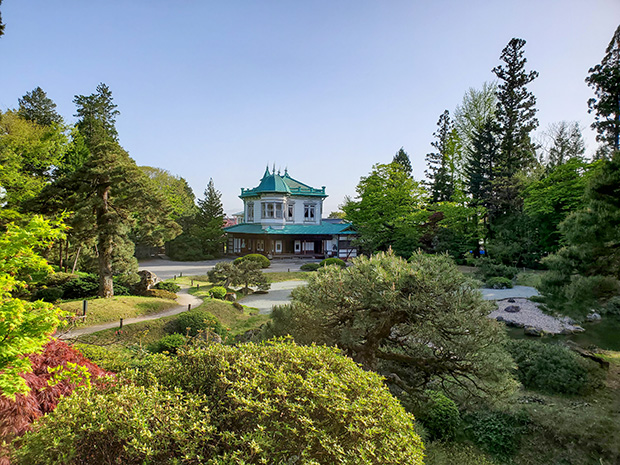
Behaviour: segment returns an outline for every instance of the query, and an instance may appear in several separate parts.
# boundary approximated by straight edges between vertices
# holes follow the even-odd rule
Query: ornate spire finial
[[[275,174],[276,169],[275,166],[275,161],[273,164],[273,169],[272,174],[276,175]]]
[[[289,168],[285,167],[284,174],[286,176],[288,176],[288,169]]]

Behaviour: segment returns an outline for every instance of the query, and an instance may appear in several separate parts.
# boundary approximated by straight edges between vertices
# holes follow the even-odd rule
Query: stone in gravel
[[[594,322],[592,321],[597,321],[601,320],[601,315],[595,312],[593,312],[586,317],[587,321]]]
[[[519,328],[523,328],[525,326],[524,323],[510,320],[504,320],[507,326]]]
[[[505,308],[504,311],[510,313],[516,313],[520,311],[520,307],[517,305],[510,305]]]
[[[515,303],[515,299],[511,298],[510,298],[506,300],[510,303]]]
[[[573,328],[573,333],[580,333],[585,332],[585,329],[582,327],[578,325],[575,325]]]
[[[574,334],[574,330],[573,330],[569,328],[563,328],[560,332],[561,335],[569,335]]]
[[[496,319],[496,321],[502,322],[505,321],[504,317],[500,315],[501,316],[497,316]]]
[[[544,331],[540,328],[532,326],[526,326],[523,333],[530,336],[541,337],[544,335]]]

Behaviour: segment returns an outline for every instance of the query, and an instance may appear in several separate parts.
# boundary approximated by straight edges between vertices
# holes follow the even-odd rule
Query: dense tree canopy
[[[26,93],[23,97],[19,99],[19,108],[18,112],[20,116],[27,120],[43,126],[48,126],[54,124],[62,124],[63,120],[61,116],[56,111],[56,105],[39,86],[32,91]]]

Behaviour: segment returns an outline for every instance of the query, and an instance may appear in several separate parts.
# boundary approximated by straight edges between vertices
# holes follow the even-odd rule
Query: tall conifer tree
[[[428,168],[425,172],[428,180],[426,184],[430,187],[431,200],[433,203],[446,201],[450,200],[454,192],[454,186],[453,171],[451,168],[451,156],[454,152],[453,148],[454,140],[454,124],[451,119],[447,109],[440,116],[437,124],[438,130],[433,134],[436,140],[430,144],[436,149],[436,152],[429,153],[426,157]]]
[[[22,98],[18,99],[19,105],[18,114],[23,118],[43,126],[48,126],[54,123],[59,124],[63,122],[62,118],[56,111],[56,105],[46,94],[41,87],[37,87],[32,91],[26,93]]]

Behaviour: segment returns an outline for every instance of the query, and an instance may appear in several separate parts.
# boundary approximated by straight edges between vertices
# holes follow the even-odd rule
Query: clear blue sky
[[[168,0],[4,0],[1,11],[6,30],[0,41],[0,109],[16,108],[18,98],[40,85],[57,104],[59,113],[69,122],[74,122],[73,95],[93,93],[99,81],[107,83],[121,112],[116,124],[121,142],[138,164],[160,167],[185,178],[200,197],[210,177],[221,192],[227,213],[241,210],[240,187],[254,188],[267,165],[289,170],[290,175],[315,187],[327,186],[326,212],[336,209],[346,195],[354,196],[359,177],[367,174],[374,163],[389,162],[401,146],[410,154],[416,179],[423,177],[424,163],[440,113],[458,106],[465,91],[495,78],[490,69],[498,65],[500,52],[512,37],[525,38],[528,66],[541,74],[530,87],[537,97],[541,129],[559,120],[578,121],[587,129],[592,121],[586,102],[593,94],[584,82],[588,69],[599,62],[620,20],[619,0],[420,1],[377,0],[317,1],[287,0],[236,1]],[[589,153],[595,150],[594,135],[585,129]]]

